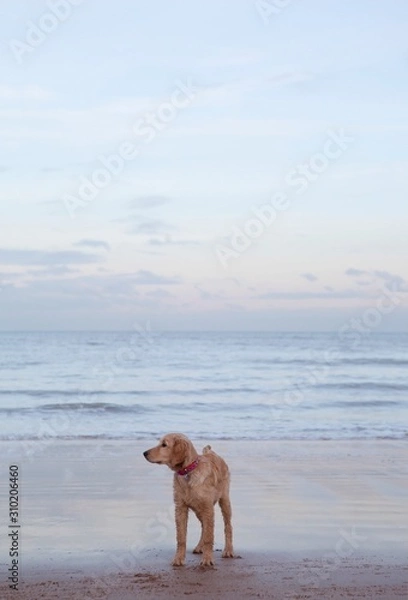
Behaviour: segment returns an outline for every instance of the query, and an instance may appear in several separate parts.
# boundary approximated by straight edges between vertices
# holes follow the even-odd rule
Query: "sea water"
[[[408,333],[371,333],[365,336],[343,339],[336,333],[210,332],[147,332],[38,332],[0,333],[0,439],[28,440],[58,438],[154,439],[169,431],[182,431],[193,439],[246,439],[250,440],[299,439],[399,439],[408,438]]]

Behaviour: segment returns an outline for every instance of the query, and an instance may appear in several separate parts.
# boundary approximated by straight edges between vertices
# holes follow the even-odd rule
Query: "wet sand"
[[[216,441],[209,443],[228,461],[232,475],[232,500],[236,553],[242,558],[222,559],[222,523],[219,514],[216,523],[215,568],[204,569],[198,566],[199,557],[189,553],[185,568],[170,567],[175,544],[172,497],[172,473],[165,467],[146,463],[141,452],[154,443],[123,441],[46,441],[42,442],[0,443],[4,466],[0,490],[0,512],[8,520],[8,464],[19,465],[20,516],[18,593],[8,587],[9,541],[5,527],[0,540],[0,598],[45,599],[51,598],[128,600],[136,598],[228,598],[325,599],[356,598],[400,600],[408,596],[408,527],[406,516],[408,493],[408,450],[405,443],[390,440],[345,442],[319,441],[242,442]],[[189,523],[188,550],[192,549],[199,536],[198,523],[192,514]],[[207,442],[195,443],[199,450]]]

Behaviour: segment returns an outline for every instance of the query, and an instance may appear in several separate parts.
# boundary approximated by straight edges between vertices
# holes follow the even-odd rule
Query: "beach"
[[[0,544],[0,597],[29,599],[78,598],[129,600],[133,598],[227,598],[325,599],[356,598],[401,600],[407,596],[408,567],[407,554],[408,529],[406,520],[408,451],[404,442],[399,440],[239,441],[211,441],[212,447],[228,461],[232,477],[231,490],[236,559],[221,559],[223,536],[221,517],[217,513],[215,543],[215,568],[199,568],[199,557],[190,553],[200,533],[195,516],[190,516],[186,567],[170,567],[175,545],[172,496],[172,473],[165,467],[147,463],[141,453],[156,442],[124,440],[45,440],[1,441],[1,450],[5,466],[0,487],[0,507],[3,518],[7,518],[9,498],[8,466],[18,466],[19,504],[19,557],[17,590],[10,588],[8,580],[10,538],[3,528]],[[199,451],[205,444],[201,441],[195,445]]]

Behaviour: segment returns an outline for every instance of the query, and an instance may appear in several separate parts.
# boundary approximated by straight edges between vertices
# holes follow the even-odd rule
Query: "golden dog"
[[[184,434],[172,433],[164,436],[157,446],[142,453],[150,463],[164,464],[174,471],[174,495],[177,547],[172,566],[181,566],[185,564],[188,514],[189,508],[195,513],[201,524],[202,529],[200,539],[193,552],[202,554],[201,566],[213,566],[214,524],[214,506],[218,502],[220,506],[224,522],[225,545],[222,557],[227,558],[233,557],[232,529],[231,520],[231,506],[229,496],[229,486],[230,478],[228,466],[222,458],[212,451],[210,446],[204,447],[202,456],[198,454],[191,441]]]

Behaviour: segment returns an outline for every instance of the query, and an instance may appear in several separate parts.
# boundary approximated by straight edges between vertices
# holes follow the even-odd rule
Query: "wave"
[[[58,403],[44,404],[33,407],[4,407],[0,408],[0,414],[28,414],[57,412],[61,411],[68,412],[77,412],[120,413],[140,414],[143,413],[158,413],[163,415],[171,413],[184,412],[195,412],[199,413],[206,412],[212,412],[216,413],[220,411],[232,414],[233,411],[246,415],[246,419],[250,417],[250,413],[253,412],[283,408],[286,406],[283,402],[282,405],[275,403],[238,404],[214,402],[197,402],[188,404],[180,403],[153,404],[149,406],[137,404],[127,405],[99,402],[74,402],[72,403]]]
[[[333,367],[341,365],[372,366],[408,366],[408,359],[378,358],[366,358],[362,357],[358,358],[342,358],[331,360],[326,360],[323,355],[320,360],[317,358],[313,359],[309,358],[299,358],[295,359],[287,358],[253,359],[248,361],[248,364],[265,366],[282,365],[294,365],[325,366],[329,365]]]
[[[330,404],[329,403],[322,405],[326,408],[371,408],[375,407],[380,408],[385,407],[398,406],[402,403],[397,401],[391,400],[379,400],[357,401],[346,401],[336,401]]]
[[[40,390],[18,389],[10,389],[0,390],[0,396],[10,395],[15,395],[35,397],[51,397],[60,396],[65,397],[112,396],[155,396],[159,395],[166,396],[170,395],[187,396],[195,396],[215,394],[248,393],[248,394],[260,392],[259,388],[244,386],[239,387],[214,387],[187,389],[189,390],[179,389],[138,390],[81,390],[77,389],[73,390]]]
[[[275,357],[273,358],[256,358],[245,361],[245,364],[256,365],[272,365],[311,365],[324,364],[324,360],[316,360],[308,358],[296,358],[298,359],[290,358]]]
[[[240,442],[245,441],[254,442],[265,441],[269,442],[278,441],[298,442],[303,441],[325,442],[336,441],[359,441],[363,439],[380,440],[408,440],[408,431],[376,433],[361,430],[358,434],[354,431],[346,432],[325,432],[321,430],[310,432],[305,431],[291,434],[264,434],[260,433],[255,435],[243,433],[231,435],[197,432],[190,436],[196,441],[233,441]],[[142,441],[159,439],[163,433],[160,429],[156,431],[128,434],[114,434],[110,433],[92,434],[51,435],[37,434],[0,434],[0,442],[20,442],[27,443],[26,450],[28,454],[37,450],[37,446],[30,447],[31,442],[38,444],[42,447],[60,441],[85,441],[100,440],[125,442],[130,441]]]
[[[375,366],[379,365],[388,366],[408,366],[408,359],[380,358],[362,358],[344,358],[339,361],[341,364],[345,364],[362,366],[366,365]]]
[[[117,404],[99,402],[91,403],[78,403],[60,403],[40,405],[36,407],[7,408],[1,408],[0,413],[15,414],[21,413],[22,414],[31,414],[39,412],[49,412],[62,411],[66,412],[75,411],[87,411],[104,413],[108,412],[117,413],[137,413],[137,414],[154,411],[154,409],[145,406],[137,405],[126,406]]]
[[[21,371],[23,369],[27,367],[37,366],[41,366],[45,364],[43,361],[25,361],[21,363],[19,362],[4,362],[0,363],[0,370],[17,370]]]
[[[384,383],[369,381],[365,382],[360,382],[338,383],[327,383],[317,384],[313,387],[325,389],[350,390],[358,390],[381,391],[408,391],[408,384],[390,383]]]
[[[48,390],[13,389],[7,389],[3,390],[0,390],[0,395],[23,395],[35,397],[62,396],[72,397],[73,396],[78,396],[119,395],[148,395],[154,393],[150,391],[140,390],[119,391],[115,390],[61,390],[56,389]]]
[[[318,355],[314,358],[300,358],[283,357],[263,358],[259,357],[245,360],[245,364],[252,367],[256,366],[260,368],[277,365],[298,366],[302,365],[307,366],[325,366],[329,365],[334,367],[339,365],[372,366],[408,366],[408,359],[400,358],[382,357],[345,357],[327,361],[324,357],[323,352],[320,359]],[[32,366],[40,366],[45,364],[43,361],[33,360],[32,361],[16,362],[0,362],[0,369],[21,369]],[[86,343],[87,346],[100,346],[104,343],[91,341]],[[179,367],[183,365],[179,362],[174,363],[168,363],[175,367]],[[212,369],[212,365],[208,365],[207,369]],[[204,368],[203,364],[200,368]]]

